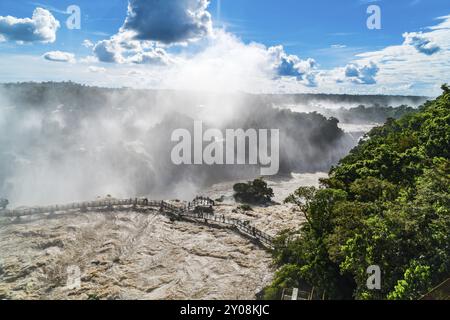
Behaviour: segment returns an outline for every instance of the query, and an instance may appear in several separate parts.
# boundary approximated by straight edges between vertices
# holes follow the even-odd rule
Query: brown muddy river
[[[174,222],[155,211],[148,213],[122,212],[84,213],[19,223],[0,223],[0,299],[254,299],[256,294],[272,280],[273,271],[270,254],[247,239],[228,229],[216,228],[179,221]],[[211,187],[203,193],[214,198],[224,197],[225,201],[216,207],[216,213],[251,221],[255,226],[272,235],[286,228],[298,228],[303,221],[302,214],[290,206],[281,204],[263,208],[256,208],[248,214],[241,212],[232,212],[237,206],[232,199],[232,182]],[[291,192],[301,185],[317,185],[318,179],[325,174],[306,174],[269,182],[276,195],[275,201],[280,202]]]

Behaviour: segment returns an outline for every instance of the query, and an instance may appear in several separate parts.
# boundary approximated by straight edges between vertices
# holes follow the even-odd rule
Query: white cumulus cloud
[[[84,47],[89,48],[90,48],[94,47],[94,43],[88,39],[85,39],[82,44]]]
[[[75,58],[74,54],[68,52],[56,51],[50,51],[52,52],[48,52],[43,55],[44,59],[55,62],[68,62],[72,63],[75,62]]]
[[[437,43],[434,42],[421,32],[412,32],[410,33],[404,33],[403,36],[405,40],[404,44],[413,46],[419,52],[427,55],[431,55],[436,53],[440,51],[440,48]]]
[[[356,84],[376,84],[376,76],[379,71],[379,67],[375,63],[371,61],[366,65],[359,65],[354,63],[348,64],[345,68],[345,77],[351,81]]]
[[[26,42],[32,42],[53,43],[56,39],[56,32],[61,25],[49,11],[41,8],[36,8],[33,13],[32,18],[18,18],[10,16],[0,16],[0,38],[7,41]]]
[[[128,63],[141,64],[164,65],[170,64],[171,60],[169,56],[165,50],[156,46],[155,42],[132,40],[129,33],[124,32],[120,32],[109,39],[98,42],[93,49],[95,55],[99,61],[109,63],[115,63],[124,64]]]
[[[305,60],[301,60],[298,56],[294,55],[290,55],[285,52],[283,46],[279,45],[281,46],[276,46],[268,48],[268,52],[272,59],[272,65],[277,76],[282,77],[293,77],[300,81],[305,85],[311,87],[316,86],[315,75],[315,71],[317,64],[315,60],[310,58]]]
[[[129,0],[128,12],[126,20],[122,28],[123,31],[133,31],[135,39],[155,41],[166,43],[184,42],[201,38],[209,34],[212,29],[212,24],[211,15],[207,10],[209,4],[209,0],[179,0],[175,1],[147,0]]]
[[[107,71],[106,68],[94,66],[89,66],[88,68],[89,72],[96,73],[102,73]]]

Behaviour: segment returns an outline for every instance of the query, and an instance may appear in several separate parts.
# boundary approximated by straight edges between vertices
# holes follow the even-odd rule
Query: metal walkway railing
[[[138,209],[159,209],[161,213],[167,213],[177,218],[190,220],[199,223],[208,223],[213,222],[231,227],[241,234],[254,240],[269,249],[273,249],[274,238],[251,225],[250,222],[208,212],[204,212],[205,204],[213,204],[215,203],[206,198],[197,197],[193,202],[187,205],[177,206],[165,201],[153,201],[146,199],[128,199],[118,200],[114,199],[86,202],[74,203],[63,205],[58,205],[28,208],[8,210],[0,210],[0,216],[12,218],[18,218],[27,216],[47,214],[52,215],[56,215],[60,213],[73,212],[77,211],[82,212],[88,212],[97,209],[117,210],[118,209],[135,211]]]

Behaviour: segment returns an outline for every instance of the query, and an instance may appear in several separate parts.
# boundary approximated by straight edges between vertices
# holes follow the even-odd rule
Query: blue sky
[[[337,50],[336,54],[340,55],[344,60],[349,58],[352,54],[377,49],[400,42],[405,31],[419,30],[425,26],[432,25],[435,18],[450,13],[450,3],[446,0],[426,0],[416,1],[412,0],[374,1],[374,4],[380,5],[382,9],[382,30],[370,30],[366,29],[367,8],[371,1],[351,0],[332,1],[328,0],[301,1],[297,0],[284,0],[280,1],[272,0],[221,0],[221,15],[224,23],[230,22],[230,30],[239,35],[246,41],[258,41],[270,45],[282,44],[292,53],[301,56],[314,56],[319,63],[325,66],[335,66],[340,62],[322,50],[336,44],[342,44],[347,46],[347,50]],[[217,12],[217,0],[213,5],[213,13]]]
[[[357,90],[380,90],[381,86],[373,87],[376,77],[383,73],[380,66],[385,60],[373,61],[377,68],[370,64],[371,58],[357,56],[373,52],[379,52],[394,46],[400,46],[406,42],[405,33],[429,32],[428,27],[437,26],[441,21],[436,18],[450,15],[450,4],[448,0],[342,0],[338,1],[326,0],[303,1],[295,0],[213,0],[204,11],[211,13],[211,23],[214,30],[224,29],[226,34],[235,36],[243,47],[255,42],[267,48],[283,45],[283,51],[277,55],[279,62],[273,62],[276,70],[286,70],[280,77],[287,77],[298,79],[298,88],[293,84],[280,84],[279,78],[277,85],[295,91],[307,91],[318,86],[316,79],[307,81],[308,69],[314,69],[315,77],[335,69],[344,68],[353,63],[361,63],[352,82]],[[124,0],[93,1],[89,0],[38,0],[34,1],[14,0],[1,0],[0,5],[0,17],[30,18],[37,7],[48,10],[60,24],[54,41],[36,41],[24,43],[10,40],[0,42],[0,55],[16,62],[19,56],[42,57],[45,53],[58,51],[72,54],[77,61],[101,69],[116,69],[104,59],[95,62],[92,57],[92,46],[82,46],[83,41],[88,40],[94,45],[103,40],[108,40],[118,34],[127,16],[128,1]],[[197,31],[195,39],[187,38],[183,45],[168,43],[162,39],[149,37],[144,39],[152,42],[152,49],[144,48],[142,52],[151,52],[154,61],[154,48],[164,49],[164,57],[158,60],[158,65],[164,58],[164,64],[186,58],[186,55],[207,52],[211,49],[211,42],[204,40],[211,32]],[[66,28],[65,21],[69,15],[63,13],[69,5],[78,5],[82,10],[81,30],[70,30]],[[366,27],[367,7],[374,4],[380,6],[382,28],[378,30],[370,30]],[[416,93],[425,93],[433,86],[428,82],[423,85],[412,83],[408,84],[406,80],[401,83],[410,88],[416,87]],[[129,58],[111,59],[123,68],[131,67]],[[430,63],[435,63],[437,56],[445,51],[446,43],[436,47],[441,49],[432,59],[424,54],[423,59],[430,59]],[[151,29],[138,30],[136,24],[128,30],[147,32]],[[205,0],[175,0],[188,3],[207,1]],[[414,45],[419,41],[430,41],[420,36],[419,40],[413,37]],[[17,79],[11,76],[11,81],[30,78],[25,76]],[[356,84],[368,84],[367,88],[362,89]],[[65,76],[61,74],[53,78],[63,80]],[[0,76],[0,81],[7,81],[6,76]],[[335,83],[342,84],[347,82],[338,79]],[[439,34],[439,40],[448,38]],[[285,69],[295,65],[294,70]],[[289,56],[296,56],[293,60],[289,60]],[[166,23],[177,24],[173,20]],[[107,43],[109,51],[112,43]],[[142,66],[136,66],[142,72]],[[138,64],[133,57],[133,64]],[[95,82],[91,77],[88,82]],[[313,59],[314,63],[305,61]],[[163,79],[167,76],[159,74]],[[61,69],[55,68],[54,73]],[[381,57],[376,54],[371,57]],[[323,90],[329,89],[323,85]]]

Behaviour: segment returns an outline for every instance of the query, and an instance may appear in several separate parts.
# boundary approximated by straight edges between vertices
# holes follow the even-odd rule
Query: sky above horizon
[[[394,94],[435,96],[440,93],[440,84],[450,81],[450,4],[448,0],[344,0],[340,1],[324,0],[307,1],[289,0],[177,0],[171,1],[149,0],[112,0],[106,1],[68,0],[1,0],[0,8],[0,82],[35,81],[72,81],[99,86],[198,90],[291,93],[303,93]],[[380,28],[369,29],[367,20],[372,23],[380,22]]]

